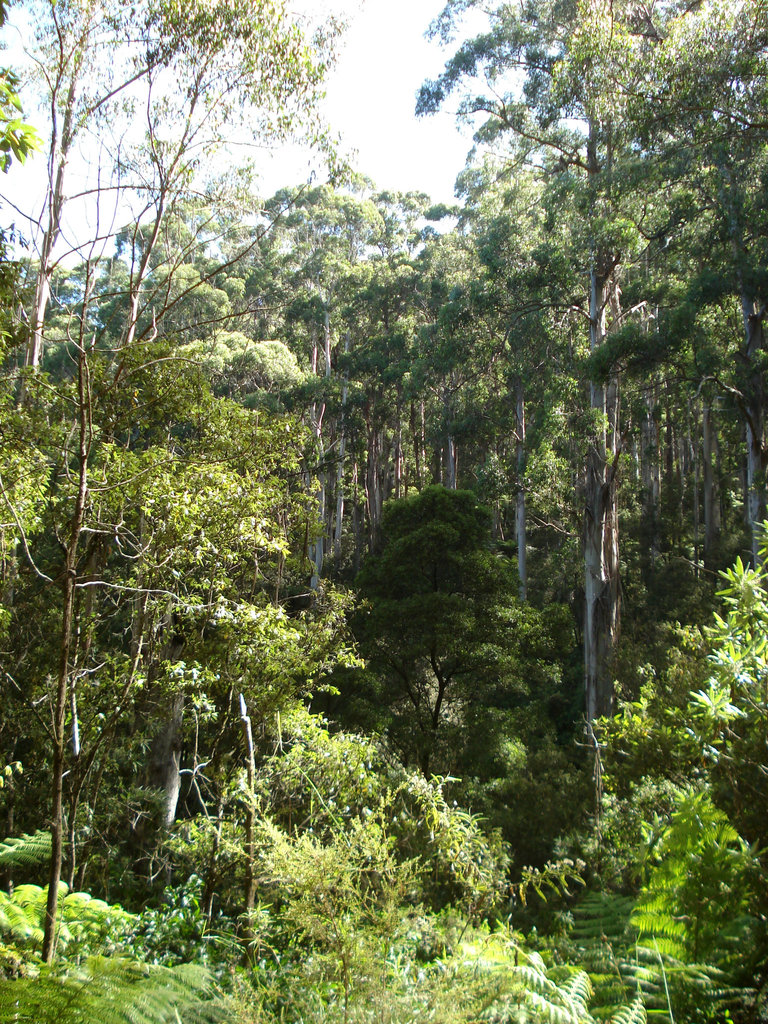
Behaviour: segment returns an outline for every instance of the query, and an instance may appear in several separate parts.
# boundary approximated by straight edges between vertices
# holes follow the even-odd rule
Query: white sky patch
[[[417,120],[415,115],[416,95],[423,81],[438,76],[452,50],[425,38],[425,32],[444,6],[444,0],[330,0],[294,0],[293,9],[316,17],[320,11],[334,10],[346,16],[349,26],[341,42],[338,63],[328,80],[324,110],[332,129],[341,134],[344,152],[355,152],[354,169],[370,177],[379,189],[426,192],[435,202],[454,202],[454,184],[472,146],[472,132],[467,127],[459,128],[450,109]],[[313,171],[322,180],[321,162],[306,151],[288,147],[269,156],[262,167],[265,192],[307,180]],[[486,24],[484,16],[467,19],[467,34],[478,31]]]

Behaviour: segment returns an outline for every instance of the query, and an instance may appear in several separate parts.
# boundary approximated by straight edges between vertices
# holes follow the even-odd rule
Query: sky
[[[445,0],[294,0],[291,6],[316,18],[324,6],[346,15],[349,26],[340,44],[340,57],[326,85],[325,113],[332,129],[342,135],[342,150],[356,150],[355,169],[370,177],[379,189],[424,191],[436,202],[451,203],[454,199],[454,184],[473,142],[469,128],[460,129],[450,109],[418,120],[414,113],[417,91],[425,79],[437,77],[451,51],[424,37],[430,23],[441,11]],[[268,196],[280,187],[307,182],[313,169],[322,180],[321,162],[307,153],[288,148],[260,155],[261,193]],[[1,184],[2,195],[16,207],[12,217],[25,230],[17,214],[37,215],[44,190],[45,161],[41,154],[22,166],[16,164]],[[90,216],[86,209],[69,208],[72,245]],[[9,55],[21,44],[22,32],[11,28],[6,34]],[[78,168],[75,160],[69,171],[70,186],[77,186]]]
[[[425,39],[424,34],[444,5],[444,0],[364,0],[361,4],[351,0],[340,6],[346,12],[350,23],[342,44],[340,59],[327,85],[326,114],[333,128],[342,134],[345,145],[357,151],[356,169],[369,176],[380,189],[424,191],[436,201],[449,203],[453,200],[455,179],[464,166],[467,153],[472,146],[471,131],[459,128],[450,110],[417,119],[414,113],[417,91],[425,79],[437,77],[451,51],[442,49],[438,42]],[[285,168],[285,156],[273,156],[267,178]]]

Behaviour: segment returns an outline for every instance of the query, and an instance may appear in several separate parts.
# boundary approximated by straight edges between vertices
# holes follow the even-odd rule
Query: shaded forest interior
[[[0,4],[0,25],[28,30],[18,67],[0,69],[0,162],[48,167],[34,222],[2,199],[0,275],[0,1022],[467,1022],[759,1023],[768,1019],[768,594],[765,300],[768,289],[768,8],[763,0],[639,3],[622,0],[535,0],[487,7],[487,32],[466,39],[461,20],[473,0],[450,0],[431,30],[448,52],[443,73],[418,92],[417,113],[457,110],[477,132],[451,208],[417,192],[387,192],[345,165],[320,114],[322,88],[345,28],[338,19],[298,19],[275,0],[32,0]],[[324,155],[329,179],[260,196],[254,167],[233,157],[246,137],[272,147],[297,138]]]

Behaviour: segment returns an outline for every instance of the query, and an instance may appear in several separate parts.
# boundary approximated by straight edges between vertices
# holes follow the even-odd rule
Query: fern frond
[[[584,971],[577,971],[559,986],[560,992],[565,998],[569,1005],[580,1007],[582,1012],[586,1014],[588,1005],[593,992],[592,982],[588,974]]]
[[[37,923],[35,919],[31,920],[23,908],[16,903],[4,892],[0,892],[0,933],[14,942],[23,943],[34,939],[34,933]]]
[[[644,894],[634,911],[631,920],[641,939],[652,939],[662,954],[681,960],[686,959],[688,924],[682,917],[676,917],[670,912],[669,901],[660,896]]]
[[[536,992],[526,992],[526,1001],[537,1015],[536,1019],[545,1024],[584,1024],[585,1020],[591,1020],[591,1018],[586,1018],[572,1007],[555,1002]]]
[[[84,892],[68,892],[66,885],[61,882],[59,897],[59,917],[57,936],[58,949],[63,949],[72,942],[100,944],[109,933],[114,933],[116,927],[131,920],[133,916],[118,905],[111,905]],[[30,884],[16,886],[12,896],[0,891],[0,932],[16,942],[34,947],[42,944],[47,898],[47,887]]]
[[[515,979],[521,984],[523,1000],[546,1024],[581,1024],[592,1021],[587,1009],[593,991],[591,981],[587,973],[581,970],[569,970],[565,977],[560,981],[549,973],[543,960],[539,954],[531,953],[528,958],[528,962],[513,969]]]
[[[573,923],[570,936],[572,941],[581,946],[586,946],[596,942],[618,945],[626,940],[630,915],[634,905],[634,898],[605,892],[585,892],[572,909]]]
[[[610,1024],[646,1024],[648,1017],[642,999],[638,998],[630,1005],[622,1007],[611,1016],[610,1020]]]
[[[124,1024],[170,1024],[181,1019],[187,1024],[204,1024],[223,1019],[223,1002],[214,995],[211,975],[203,969],[192,965],[182,965],[174,968],[153,966],[121,958],[92,957],[76,968],[70,965],[65,973],[43,967],[36,978],[24,978],[0,984],[0,1020],[23,1024]]]
[[[0,842],[0,867],[5,868],[15,866],[33,866],[44,862],[50,858],[51,848],[51,836],[49,832],[38,831],[31,835],[25,834],[20,837],[9,838]]]

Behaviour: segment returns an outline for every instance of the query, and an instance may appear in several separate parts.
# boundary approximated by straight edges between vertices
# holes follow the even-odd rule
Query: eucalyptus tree
[[[750,0],[733,3],[713,1],[702,6],[674,9],[654,50],[647,72],[632,106],[644,144],[655,151],[670,181],[690,197],[685,219],[699,232],[700,271],[693,275],[685,301],[690,311],[708,306],[727,323],[734,308],[739,310],[742,339],[737,351],[724,355],[720,365],[711,367],[719,389],[729,392],[739,408],[745,431],[748,519],[754,564],[759,560],[762,523],[766,516],[765,470],[768,459],[765,436],[766,392],[764,361],[768,250],[768,224],[765,213],[764,194],[768,163],[765,128],[768,17],[764,4]]]
[[[134,4],[119,0],[106,4],[89,0],[73,0],[64,4],[38,0],[25,12],[34,25],[34,41],[25,51],[24,73],[33,75],[41,106],[49,120],[45,147],[49,172],[38,218],[39,264],[34,299],[28,314],[30,332],[25,363],[34,368],[41,362],[52,272],[65,251],[73,249],[92,256],[107,249],[116,218],[124,217],[123,206],[134,209],[142,238],[135,234],[131,260],[130,315],[122,331],[129,342],[135,333],[143,281],[166,214],[193,183],[200,189],[200,168],[247,126],[248,135],[269,141],[299,130],[297,118],[302,117],[301,130],[316,142],[323,133],[315,114],[319,86],[326,69],[336,27],[331,23],[309,39],[274,0],[198,5],[194,8],[163,0]],[[66,208],[73,199],[87,200],[95,215],[88,237],[65,238]],[[79,194],[69,182],[72,164],[82,157],[79,150],[91,150],[90,180]]]
[[[119,389],[150,384],[139,368],[156,363],[146,347],[158,336],[157,320],[171,299],[167,288],[145,299],[143,292],[168,215],[190,191],[205,185],[201,171],[245,125],[263,140],[284,138],[299,127],[295,118],[302,116],[304,134],[317,142],[323,133],[316,116],[319,87],[331,53],[336,25],[322,27],[312,39],[273,0],[196,5],[159,2],[105,4],[91,0],[51,3],[42,0],[28,11],[35,24],[34,43],[26,50],[27,68],[34,70],[40,98],[50,117],[46,147],[48,174],[39,222],[40,259],[28,320],[26,404],[43,355],[52,276],[64,243],[65,212],[70,196],[67,171],[79,146],[100,135],[100,164],[95,168],[94,229],[72,244],[85,258],[80,302],[65,329],[72,352],[71,385],[63,384],[72,412],[70,425],[53,434],[53,482],[63,467],[67,485],[49,498],[62,518],[56,530],[61,542],[61,566],[45,574],[49,580],[61,578],[58,663],[52,700],[52,847],[44,948],[46,962],[53,956],[58,889],[63,855],[63,803],[67,710],[75,692],[81,639],[77,620],[84,596],[95,586],[89,561],[94,542],[103,533],[93,496],[111,492],[117,483],[103,465],[104,443],[131,443],[132,427],[125,436],[112,433],[113,411],[102,399]],[[91,318],[99,261],[112,244],[114,219],[123,216],[121,202],[135,213],[124,257],[128,272],[116,344],[102,355],[94,348]],[[148,459],[155,470],[168,457],[164,451],[153,456]],[[135,391],[137,403],[152,403],[152,399]],[[176,257],[164,252],[167,265],[174,269]]]
[[[622,206],[615,173],[629,145],[619,92],[606,68],[625,67],[634,46],[630,12],[605,4],[531,2],[515,8],[505,4],[491,9],[489,31],[463,43],[438,79],[422,86],[416,111],[424,114],[437,110],[451,94],[466,87],[459,109],[462,116],[485,119],[476,132],[477,142],[490,145],[507,132],[517,141],[513,157],[546,167],[564,181],[574,204],[570,246],[587,288],[580,304],[588,331],[590,352],[599,352],[611,330],[622,321],[619,286],[621,269],[636,247],[633,226]],[[618,380],[610,372],[607,377],[591,375],[588,398],[596,419],[583,476],[584,500],[585,614],[584,636],[586,707],[588,720],[610,711],[613,701],[612,663],[619,631],[620,605],[617,486],[621,436]],[[433,28],[449,42],[465,10],[477,4],[450,1]]]
[[[546,534],[545,544],[559,546],[557,539],[573,529],[568,512],[573,509],[572,476],[580,453],[577,445],[568,455],[564,473],[552,473],[554,453],[561,439],[554,427],[558,411],[564,411],[575,387],[572,346],[576,323],[574,313],[567,308],[578,288],[572,265],[565,259],[562,236],[557,230],[541,172],[517,170],[513,175],[502,159],[488,157],[467,167],[457,182],[465,198],[460,225],[477,254],[479,272],[473,294],[473,318],[483,320],[496,342],[489,350],[495,376],[491,389],[498,405],[497,429],[510,432],[496,443],[496,453],[503,459],[506,495],[513,494],[513,522],[508,529],[515,535],[521,598],[527,595],[528,512],[534,511],[539,539]],[[547,460],[548,489],[561,493],[561,508],[557,511],[542,490],[543,477],[536,469],[542,458]],[[540,430],[547,421],[546,436]],[[558,518],[556,532],[550,529]]]
[[[286,290],[286,325],[293,335],[301,333],[294,346],[302,348],[313,391],[309,405],[309,422],[315,438],[315,449],[311,462],[316,473],[318,518],[323,530],[311,545],[312,585],[316,587],[322,572],[326,544],[331,540],[338,553],[344,513],[344,467],[347,438],[344,423],[347,401],[347,384],[333,379],[337,353],[350,350],[349,329],[342,324],[341,312],[348,281],[358,263],[372,253],[384,232],[384,224],[375,203],[367,194],[365,181],[348,190],[338,190],[326,184],[304,191],[293,199],[290,210],[281,219],[276,243],[282,250],[282,275]],[[266,207],[269,213],[276,205],[285,207],[290,193],[281,189]]]
[[[383,192],[373,197],[385,225],[375,252],[358,268],[345,312],[352,344],[344,361],[348,369],[350,414],[360,442],[360,456],[364,463],[365,509],[369,549],[378,549],[384,501],[391,494],[400,497],[412,486],[421,487],[431,477],[426,466],[424,397],[415,378],[416,340],[419,328],[427,318],[421,237],[417,223],[430,209],[428,197],[424,194]]]

